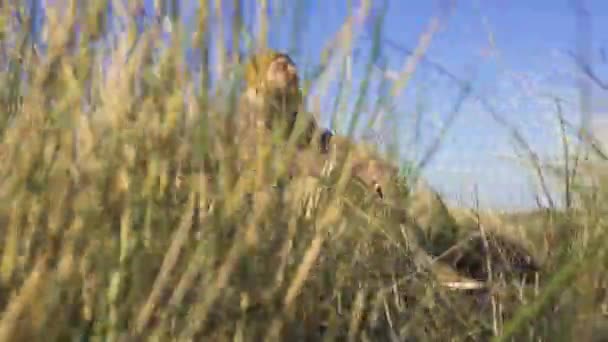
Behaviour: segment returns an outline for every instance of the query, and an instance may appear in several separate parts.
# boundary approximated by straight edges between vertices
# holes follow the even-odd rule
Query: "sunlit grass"
[[[608,338],[605,249],[607,238],[605,178],[597,177],[597,187],[575,188],[580,203],[570,211],[547,210],[507,215],[446,206],[435,192],[404,177],[391,183],[390,196],[381,200],[362,183],[344,175],[340,164],[326,177],[298,177],[286,183],[282,166],[304,155],[276,152],[274,145],[260,146],[256,168],[238,173],[234,161],[246,146],[227,145],[238,93],[227,80],[238,74],[237,58],[219,44],[221,69],[203,55],[210,44],[207,17],[213,13],[237,26],[241,19],[221,17],[219,0],[199,14],[195,45],[202,49],[201,74],[187,72],[179,39],[163,43],[160,24],[152,22],[141,34],[117,1],[116,15],[127,23],[125,33],[112,32],[104,23],[107,16],[105,2],[83,6],[87,11],[47,12],[45,51],[35,51],[26,10],[19,22],[14,22],[10,6],[1,9],[2,51],[0,145],[0,260],[0,341],[94,340],[263,340],[321,340],[428,341],[509,339],[520,340],[600,340]],[[432,39],[437,22],[432,20],[418,47],[386,97],[398,96]],[[507,240],[542,261],[540,269],[521,278]],[[340,94],[354,97],[354,111],[344,135],[353,134],[369,92],[367,78],[359,88]],[[340,30],[340,54],[353,48],[350,27],[370,14],[365,5]],[[379,24],[364,75],[369,78],[381,48]],[[327,62],[313,81],[324,82],[340,77]],[[445,285],[482,283],[479,288],[464,290]],[[328,58],[341,65],[343,58],[335,51],[326,51]],[[484,274],[484,280],[461,271],[468,268]],[[173,38],[182,36],[178,24],[174,24]],[[210,71],[221,80],[213,88]]]

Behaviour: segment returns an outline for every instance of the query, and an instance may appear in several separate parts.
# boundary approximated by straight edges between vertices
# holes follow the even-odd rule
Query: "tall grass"
[[[103,1],[84,3],[71,1],[64,11],[48,6],[41,40],[32,28],[36,13],[16,4],[0,6],[1,48],[0,193],[0,307],[0,341],[103,340],[345,340],[406,341],[489,340],[605,340],[608,336],[606,285],[607,265],[606,180],[597,175],[595,186],[577,187],[572,176],[566,178],[573,208],[504,215],[447,207],[435,193],[396,184],[391,198],[380,202],[361,183],[342,175],[324,178],[300,177],[278,187],[284,168],[297,153],[274,153],[271,147],[259,147],[257,168],[238,173],[234,166],[243,146],[230,146],[241,56],[236,52],[244,25],[241,1],[234,1],[236,17],[228,18],[222,15],[220,0],[201,7],[192,46],[198,49],[200,74],[187,71],[177,2],[159,9],[162,20],[150,22],[140,29],[136,23],[139,2]],[[459,281],[467,277],[430,254],[446,252],[469,232],[481,232],[485,244],[472,248],[480,252],[494,245],[490,234],[501,233],[523,241],[544,263],[533,279],[521,280],[512,269],[498,270],[498,262],[485,252],[489,273],[483,290],[454,290],[442,285],[447,281]],[[337,74],[348,89],[342,61],[353,45],[352,31],[371,14],[370,3],[365,2],[360,11],[354,11],[335,40],[341,49],[327,50],[314,80],[322,83]],[[354,133],[369,92],[369,79],[380,52],[381,27],[378,23],[363,82],[355,97],[354,110],[347,134]],[[438,24],[433,20],[391,90],[378,96],[396,97],[408,83]],[[232,52],[228,53],[220,38],[212,50],[210,17],[235,24]],[[172,31],[169,42],[163,40],[162,23],[171,8]],[[210,50],[220,53],[219,66],[211,65]],[[112,20],[121,20],[125,29],[117,33],[111,26]]]

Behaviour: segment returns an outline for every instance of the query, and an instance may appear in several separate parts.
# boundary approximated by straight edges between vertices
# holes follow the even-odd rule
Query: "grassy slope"
[[[284,155],[269,153],[251,174],[237,174],[229,168],[230,149],[223,144],[222,106],[209,105],[200,97],[183,97],[197,81],[178,73],[180,56],[175,49],[168,49],[156,65],[150,64],[151,47],[159,42],[146,34],[125,65],[126,41],[107,54],[114,57],[105,78],[98,74],[92,49],[73,53],[57,39],[51,46],[49,58],[36,62],[26,52],[21,64],[29,71],[26,93],[4,92],[2,98],[3,117],[13,120],[2,132],[0,235],[4,240],[0,247],[0,341],[59,340],[78,336],[114,340],[136,336],[183,339],[200,336],[212,340],[275,338],[279,336],[314,340],[319,337],[382,340],[400,337],[418,340],[486,340],[495,335],[515,334],[518,340],[532,338],[554,341],[571,335],[587,341],[602,321],[606,271],[604,210],[607,202],[601,197],[569,217],[561,213],[546,221],[541,214],[511,215],[481,214],[483,226],[521,239],[509,226],[519,226],[531,235],[532,246],[547,255],[538,285],[525,285],[494,275],[490,291],[452,291],[442,287],[428,267],[429,256],[415,246],[445,250],[456,237],[450,230],[478,230],[478,222],[460,208],[445,208],[426,194],[415,204],[397,201],[393,207],[372,200],[356,181],[336,184],[301,178],[284,192],[272,186],[278,176],[274,167]],[[417,235],[402,221],[404,212],[418,220],[423,236]],[[14,75],[2,74],[2,89],[16,89]],[[544,246],[545,230],[555,229],[559,238]],[[180,170],[198,168],[206,172],[180,175]],[[93,113],[83,113],[82,98],[88,101]],[[70,24],[55,26],[57,36]],[[84,30],[94,37],[94,26]],[[439,271],[440,277],[454,271]]]

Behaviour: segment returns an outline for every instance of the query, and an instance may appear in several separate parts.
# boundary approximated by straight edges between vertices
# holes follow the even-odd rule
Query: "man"
[[[249,136],[254,131],[261,128],[279,133],[285,139],[295,139],[297,148],[304,148],[316,143],[321,152],[327,151],[327,146],[333,133],[329,130],[321,129],[318,125],[312,113],[303,111],[302,94],[299,88],[299,79],[297,67],[291,58],[286,54],[271,50],[266,51],[253,55],[245,65],[245,89],[239,105],[238,134],[242,136]]]

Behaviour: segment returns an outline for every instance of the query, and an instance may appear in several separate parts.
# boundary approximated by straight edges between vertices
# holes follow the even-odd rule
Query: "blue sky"
[[[576,19],[570,2],[550,0],[506,0],[484,1],[460,0],[434,37],[427,54],[428,58],[464,80],[471,79],[475,94],[492,103],[498,112],[519,129],[534,150],[542,156],[556,155],[558,150],[553,103],[544,99],[543,95],[559,96],[569,101],[565,106],[567,116],[576,120],[578,113],[578,97],[572,60],[564,53],[576,50]],[[498,208],[526,207],[534,204],[534,178],[529,170],[509,157],[515,155],[513,142],[507,130],[492,119],[477,99],[471,98],[465,101],[441,148],[425,172],[427,179],[450,198],[471,203],[471,189],[477,184],[482,206]],[[407,89],[394,101],[396,106],[390,125],[397,125],[403,158],[417,158],[412,151],[420,150],[410,144],[417,109],[422,108],[423,121],[421,130],[423,150],[439,131],[437,124],[432,124],[433,118],[440,122],[446,118],[458,97],[459,89],[450,79],[423,62],[417,70]],[[406,56],[396,46],[413,49],[432,17],[441,14],[442,2],[390,0],[383,24],[382,57],[390,70],[400,71]],[[293,57],[302,69],[317,63],[322,50],[348,17],[348,1],[305,2],[298,14],[306,21],[298,42],[299,50]],[[587,8],[591,12],[593,56],[599,71],[607,71],[608,64],[600,62],[600,47],[608,48],[608,1],[586,1]],[[271,46],[281,49],[290,49],[291,16],[288,12],[272,23],[279,33],[271,37]],[[356,44],[352,76],[356,88],[363,75],[370,49],[370,42],[360,38]],[[592,108],[595,116],[605,116],[608,112],[606,93],[595,87]],[[328,125],[334,91],[324,94],[321,118]],[[371,34],[371,24],[362,28],[363,36]],[[378,94],[371,90],[368,95],[371,102]],[[381,136],[390,139],[390,133],[380,131]],[[352,1],[356,8],[360,1]]]
[[[441,148],[425,171],[426,178],[449,198],[470,203],[472,186],[477,184],[482,206],[498,208],[534,206],[530,182],[532,174],[518,163],[505,157],[514,155],[513,143],[506,129],[491,119],[477,97],[492,104],[500,114],[519,129],[535,151],[542,155],[557,154],[556,123],[553,104],[541,96],[550,94],[562,97],[569,101],[565,106],[567,117],[576,118],[578,114],[578,97],[572,61],[564,52],[576,49],[576,22],[571,0],[457,0],[449,15],[444,15],[439,32],[434,36],[426,57],[463,80],[472,80],[473,97],[466,98]],[[393,99],[392,119],[384,119],[386,128],[375,131],[374,136],[383,141],[398,137],[402,159],[415,159],[421,157],[415,151],[424,150],[439,131],[440,123],[447,118],[459,97],[460,90],[453,80],[440,73],[431,65],[423,62],[417,69],[406,89]],[[297,46],[297,51],[289,51],[305,76],[319,63],[321,53],[349,16],[349,2],[356,8],[361,5],[361,0],[311,1],[269,1],[272,13],[280,13],[277,2],[286,9],[273,20],[270,41],[272,47],[284,50]],[[441,15],[447,1],[428,1],[387,0],[388,5],[382,25],[381,57],[375,70],[367,97],[368,103],[373,103],[380,93],[378,86],[384,74],[380,71],[383,66],[390,71],[400,71],[406,58],[401,48],[413,49],[433,16]],[[608,49],[608,0],[586,0],[585,4],[591,14],[593,55],[598,72],[608,77],[608,62],[601,59],[600,48]],[[369,39],[373,32],[373,20],[368,20],[358,31],[352,62],[352,84],[356,92],[365,74],[365,66],[370,57],[371,43]],[[335,82],[326,90],[321,87],[312,88],[311,96],[320,96],[322,123],[329,125],[337,88]],[[608,99],[607,92],[595,87],[591,111],[598,117],[608,116]],[[199,1],[181,0],[181,8],[188,27],[192,27]],[[255,29],[255,0],[244,0],[246,23]],[[411,144],[418,115],[423,118],[420,124],[421,143],[415,146]],[[350,115],[356,97],[354,93],[349,95],[341,115]],[[292,38],[293,19],[297,17],[301,28],[297,36],[297,45]],[[371,0],[376,18],[384,2]],[[153,13],[154,0],[144,0],[147,12]],[[230,1],[224,1],[224,14],[230,14]],[[299,6],[295,17],[293,8]]]

